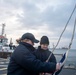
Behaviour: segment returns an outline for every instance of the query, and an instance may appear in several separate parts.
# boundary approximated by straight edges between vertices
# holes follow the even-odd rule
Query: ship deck
[[[9,62],[9,58],[5,59],[4,58],[0,58],[0,75],[7,75],[7,67]],[[76,75],[76,66],[64,66],[64,67],[60,73],[59,75]],[[49,75],[49,74],[48,73],[48,75]]]
[[[63,68],[59,75],[76,75],[76,69],[64,68]]]

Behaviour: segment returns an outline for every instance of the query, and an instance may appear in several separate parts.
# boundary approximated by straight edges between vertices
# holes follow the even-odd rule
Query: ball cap
[[[26,33],[22,35],[21,40],[28,39],[35,43],[38,43],[40,41],[36,39],[32,33]]]

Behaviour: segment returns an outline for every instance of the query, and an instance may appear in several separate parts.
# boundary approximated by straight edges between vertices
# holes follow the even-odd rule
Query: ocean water
[[[65,65],[71,65],[76,67],[76,49],[70,49],[69,53],[68,54],[67,61],[66,59]],[[63,54],[68,50],[64,49],[57,49],[52,53],[54,53],[57,60],[58,63],[62,57],[62,53]],[[51,48],[50,50],[52,51]]]

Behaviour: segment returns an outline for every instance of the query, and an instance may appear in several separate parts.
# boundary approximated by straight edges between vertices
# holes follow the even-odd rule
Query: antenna
[[[10,39],[10,44],[12,45],[13,44],[12,39],[11,37]]]

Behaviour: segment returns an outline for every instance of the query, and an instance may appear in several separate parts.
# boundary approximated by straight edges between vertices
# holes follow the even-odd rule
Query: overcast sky
[[[8,39],[9,42],[10,38],[12,38],[14,45],[16,39],[21,37],[24,33],[29,32],[33,33],[37,39],[39,39],[44,35],[48,36],[50,41],[50,46],[51,48],[53,43],[55,46],[57,42],[66,24],[66,23],[68,20],[74,8],[76,1],[76,0],[0,0],[0,35],[1,33],[2,23],[5,23],[6,24],[5,29],[5,33],[3,34],[6,34]],[[58,46],[59,47],[63,47],[63,46],[67,47],[69,45],[72,33],[73,28],[76,15],[76,9],[72,17],[64,34],[62,37],[62,38]],[[73,41],[72,48],[75,48],[76,50],[76,33],[75,31],[75,36]]]

